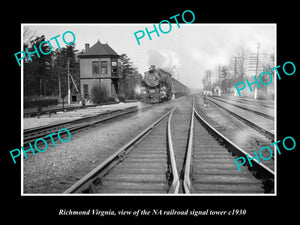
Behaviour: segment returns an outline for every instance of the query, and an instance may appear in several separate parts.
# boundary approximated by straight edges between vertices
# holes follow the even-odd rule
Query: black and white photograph
[[[3,91],[3,111],[10,122],[7,126],[4,151],[6,169],[9,179],[5,181],[9,190],[8,213],[11,217],[18,209],[20,217],[30,219],[33,224],[41,222],[41,218],[58,223],[95,221],[101,223],[121,221],[125,224],[145,224],[149,220],[199,224],[219,220],[224,222],[235,220],[239,222],[265,220],[296,215],[297,207],[290,206],[296,194],[297,160],[297,83],[296,78],[297,68],[294,16],[287,17],[279,13],[270,16],[261,6],[251,7],[250,14],[244,10],[219,14],[212,8],[181,7],[173,5],[153,9],[116,12],[116,7],[110,8],[83,5],[80,11],[72,11],[70,7],[57,9],[55,14],[49,10],[47,15],[42,11],[15,18],[6,48],[5,66],[10,72],[4,74],[3,86],[11,87],[9,91]]]
[[[23,194],[194,194],[207,195],[276,194],[276,152],[271,144],[275,141],[275,89],[276,77],[274,69],[276,65],[276,24],[180,24],[168,23],[155,28],[153,32],[145,31],[153,40],[141,39],[139,46],[133,35],[135,31],[142,30],[150,24],[73,24],[22,24],[24,50],[31,58],[23,58],[23,145],[26,152],[23,158]],[[158,35],[162,31],[170,29],[171,33]],[[254,75],[263,73],[257,77],[255,84]],[[34,45],[40,50],[39,57]]]

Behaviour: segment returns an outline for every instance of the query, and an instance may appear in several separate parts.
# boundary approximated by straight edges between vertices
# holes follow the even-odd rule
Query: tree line
[[[42,55],[41,53],[39,59],[36,54],[31,55],[32,61],[27,58],[24,61],[24,96],[59,96],[67,91],[67,79],[68,69],[74,80],[75,84],[79,87],[80,81],[79,64],[79,60],[77,56],[79,50],[75,50],[75,45],[73,44],[51,52],[49,55]],[[136,73],[137,69],[133,65],[130,58],[125,54],[120,54],[122,78],[130,74]],[[29,44],[24,44],[24,49],[28,48],[29,53],[34,51],[33,45],[38,45],[45,40],[45,35],[32,39]],[[42,47],[42,51],[46,52],[49,51],[49,45],[45,44]],[[75,91],[75,88],[71,84],[71,88]]]
[[[31,55],[32,61],[25,57],[24,64],[24,96],[61,96],[62,93],[67,93],[67,80],[68,68],[70,74],[71,74],[76,85],[79,87],[80,78],[79,71],[79,61],[77,55],[78,50],[75,50],[75,43],[61,48],[51,52],[50,54],[46,55],[41,54],[39,58],[36,54]],[[28,48],[29,53],[34,51],[33,45],[39,46],[41,42],[45,41],[45,35],[40,36],[36,37],[28,42],[24,42],[24,49]],[[42,44],[42,51],[46,52],[50,52],[50,46],[46,44]],[[74,85],[71,85],[72,89],[75,89]]]
[[[78,89],[80,93],[80,76],[79,59],[78,57],[79,51],[75,49],[75,43],[52,51],[49,55],[40,54],[39,58],[36,53],[31,55],[32,61],[27,57],[23,60],[24,70],[24,93],[25,99],[31,100],[38,99],[35,97],[47,96],[60,97],[67,94],[68,88],[68,72],[73,79],[70,79],[70,85],[71,93],[76,94]],[[130,58],[125,54],[120,54],[121,70],[121,75],[123,79],[120,79],[120,90],[123,94],[125,98],[132,95],[133,84],[129,75],[133,75],[137,74],[140,75]],[[45,39],[44,35],[37,36],[28,26],[24,26],[23,37],[23,49],[28,49],[29,52],[34,52],[35,50],[33,46],[39,46]],[[50,52],[50,47],[46,42],[41,47],[43,52]]]

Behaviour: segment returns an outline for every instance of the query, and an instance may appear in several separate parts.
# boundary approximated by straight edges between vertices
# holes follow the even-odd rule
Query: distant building
[[[85,51],[81,54],[78,55],[80,62],[80,83],[81,93],[82,97],[86,100],[90,100],[91,96],[91,91],[93,87],[100,84],[105,86],[107,91],[107,96],[110,97],[117,98],[120,91],[119,84],[122,77],[121,75],[119,55],[107,44],[103,44],[98,40],[93,46],[89,47],[89,44],[85,44]]]

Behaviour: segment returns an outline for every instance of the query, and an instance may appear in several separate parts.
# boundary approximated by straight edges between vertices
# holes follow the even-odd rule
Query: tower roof
[[[97,42],[83,53],[79,55],[79,58],[87,58],[99,56],[120,56],[107,44],[103,44],[98,40]]]

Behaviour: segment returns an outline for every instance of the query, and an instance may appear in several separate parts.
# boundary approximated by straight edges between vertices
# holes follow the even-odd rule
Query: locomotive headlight
[[[135,92],[136,94],[140,94],[141,92],[141,87],[140,86],[136,86],[135,88]]]

